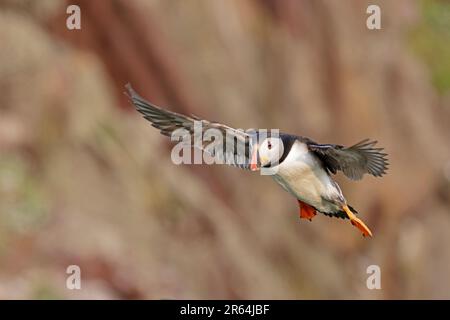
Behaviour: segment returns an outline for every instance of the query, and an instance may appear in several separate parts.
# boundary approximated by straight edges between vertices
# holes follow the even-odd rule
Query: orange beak
[[[251,171],[257,171],[259,169],[257,165],[258,147],[258,145],[256,144],[253,149],[251,160],[250,167]]]

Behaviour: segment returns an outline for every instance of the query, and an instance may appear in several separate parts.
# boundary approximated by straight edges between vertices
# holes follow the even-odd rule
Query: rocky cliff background
[[[65,28],[67,1],[2,0],[0,10],[0,299],[30,298],[97,299],[109,298],[298,299],[375,299],[450,298],[450,44],[450,3],[446,1],[301,1],[287,0],[203,1],[147,0],[69,1],[81,7],[83,29],[70,31]],[[176,111],[193,114],[240,128],[278,128],[291,133],[309,136],[320,142],[351,144],[370,136],[386,148],[391,162],[389,174],[381,179],[366,176],[360,183],[336,176],[349,202],[356,207],[375,235],[365,240],[349,223],[319,215],[312,223],[299,220],[297,202],[267,177],[222,166],[175,166],[170,160],[170,144],[132,109],[122,91],[128,81],[147,99]],[[373,31],[366,29],[367,5],[378,4],[382,11],[382,29]],[[66,267],[73,264],[81,266],[82,290],[66,290]],[[367,290],[367,266],[380,265],[382,277],[382,290]]]

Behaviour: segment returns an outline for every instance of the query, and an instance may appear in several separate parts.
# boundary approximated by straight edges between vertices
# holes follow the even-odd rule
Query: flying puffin
[[[194,122],[201,121],[202,134],[209,129],[220,130],[223,134],[224,145],[231,142],[243,148],[235,147],[223,149],[222,159],[229,155],[226,164],[253,171],[268,169],[273,170],[272,178],[284,189],[298,200],[300,218],[312,220],[318,211],[326,216],[347,219],[362,232],[363,236],[372,236],[372,233],[362,220],[354,215],[358,212],[348,204],[338,184],[332,179],[331,174],[335,174],[340,170],[349,178],[353,180],[360,180],[366,172],[378,178],[385,174],[388,166],[387,154],[382,152],[383,148],[374,147],[377,142],[366,139],[350,147],[333,144],[319,144],[308,138],[289,134],[280,133],[276,135],[266,134],[262,135],[260,130],[250,129],[245,131],[232,128],[220,123],[203,120],[193,115],[189,116],[169,111],[152,104],[141,97],[127,84],[128,96],[135,107],[155,128],[159,129],[162,134],[170,137],[175,130],[184,129],[194,147],[192,142],[195,138]],[[205,152],[220,158],[220,153],[214,152],[203,142],[197,146]],[[241,161],[232,161],[237,159]]]

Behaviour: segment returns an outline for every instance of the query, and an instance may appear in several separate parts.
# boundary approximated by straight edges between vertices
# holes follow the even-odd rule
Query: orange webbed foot
[[[355,216],[348,207],[349,206],[345,205],[343,207],[344,212],[345,211],[351,222],[351,224],[358,228],[362,233],[364,237],[367,236],[368,236],[372,237],[372,233],[370,229],[367,227],[363,221]]]
[[[298,201],[300,209],[299,214],[299,215],[301,219],[308,219],[310,222],[316,215],[316,209],[311,206],[299,200]]]

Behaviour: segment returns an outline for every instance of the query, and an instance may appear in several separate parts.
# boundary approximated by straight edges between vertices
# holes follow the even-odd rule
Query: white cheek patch
[[[261,167],[261,175],[277,175],[279,167],[279,162],[284,152],[284,146],[282,140],[276,138],[272,138],[272,139],[268,141],[264,141],[264,142],[260,151],[261,160],[265,156],[267,160],[266,167]],[[268,144],[269,141],[272,145],[272,147],[269,151]]]
[[[271,166],[275,166],[279,164],[279,161],[284,153],[284,145],[282,141],[280,139],[277,143],[277,147],[271,152],[271,159],[270,157],[271,162]]]
[[[284,145],[281,139],[272,138],[269,140],[265,140],[260,147],[259,152],[260,157],[262,166],[274,167],[278,165],[281,158],[284,152]],[[270,150],[268,146],[270,141],[272,146]]]

